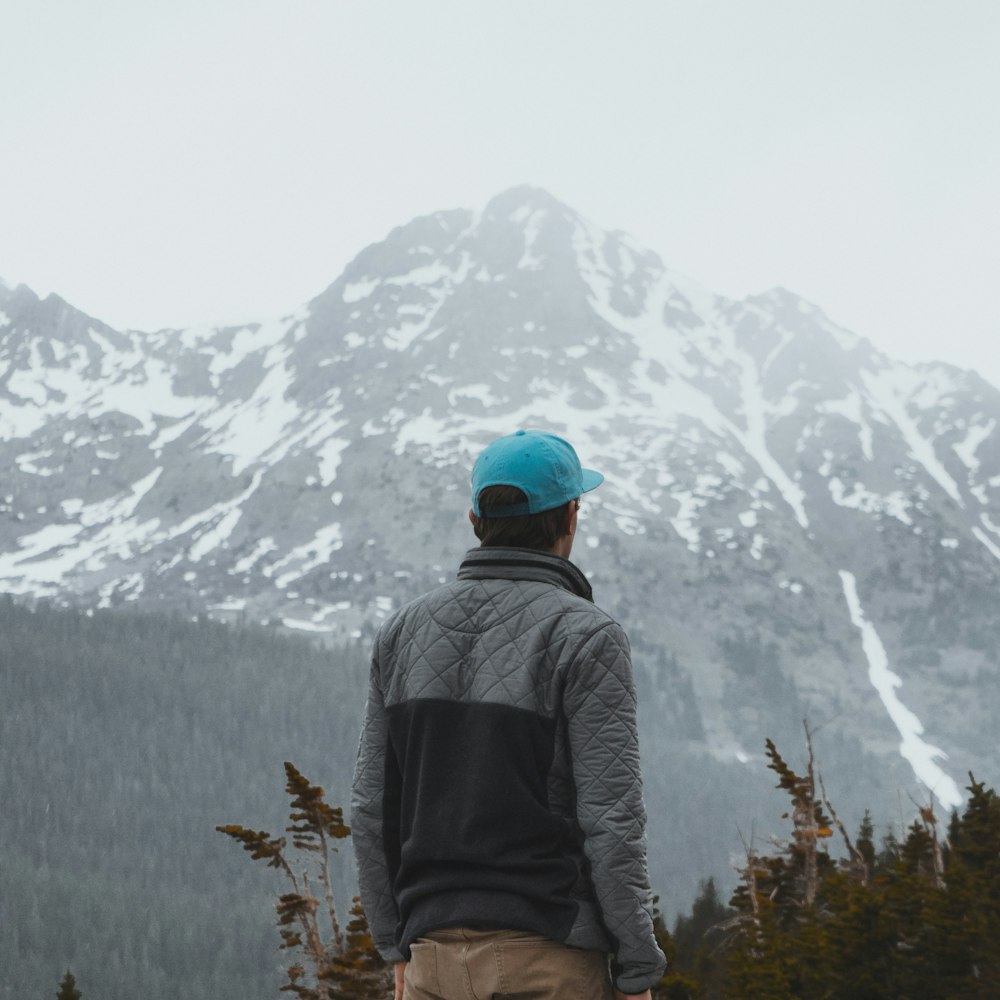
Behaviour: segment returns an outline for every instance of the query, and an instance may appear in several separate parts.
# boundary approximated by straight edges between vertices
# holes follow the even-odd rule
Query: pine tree
[[[751,843],[745,846],[746,864],[738,871],[742,879],[729,903],[738,914],[728,925],[731,932],[727,984],[722,996],[754,1000],[792,996],[791,967],[788,958],[787,925],[783,926],[780,908],[776,901],[786,878],[787,866],[784,858],[762,856]]]
[[[667,960],[667,967],[661,979],[650,989],[654,1000],[701,1000],[706,994],[701,984],[693,977],[688,974],[688,970],[679,963],[675,943],[667,929],[657,905],[659,899],[654,897],[653,922],[654,935]]]
[[[893,925],[886,917],[885,881],[878,876],[867,882],[859,881],[849,869],[831,873],[825,878],[820,902],[826,915],[826,938],[830,976],[828,1000],[880,1000],[895,996],[892,986],[892,956],[896,941]],[[859,834],[858,848],[865,852],[865,838]]]
[[[699,894],[693,902],[690,915],[677,917],[672,937],[678,968],[691,974],[709,992],[717,991],[721,974],[720,949],[723,945],[726,925],[735,916],[734,911],[725,906],[719,897],[714,878],[700,882]]]
[[[861,822],[856,839],[856,845],[870,873],[874,871],[876,866],[876,851],[874,841],[874,826],[871,815],[870,810],[866,809]]]
[[[892,976],[898,995],[917,1000],[927,997],[948,996],[940,971],[939,937],[935,925],[935,916],[940,913],[945,887],[940,883],[936,868],[933,836],[924,823],[916,819],[908,829],[906,837],[899,848],[898,860],[886,888],[886,915],[893,929]]]
[[[76,989],[76,983],[75,978],[68,969],[61,982],[59,991],[57,995],[57,1000],[81,1000],[82,995],[80,991]]]
[[[953,819],[951,824],[948,878],[949,894],[953,899],[953,912],[961,918],[961,941],[965,950],[966,966],[963,984],[969,996],[1000,997],[1000,957],[997,952],[997,943],[1000,939],[1000,799],[993,790],[987,789],[970,774],[969,799],[963,815]]]

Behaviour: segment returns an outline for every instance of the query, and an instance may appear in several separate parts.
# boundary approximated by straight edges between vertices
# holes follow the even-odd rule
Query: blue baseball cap
[[[558,507],[600,485],[605,477],[597,471],[582,468],[576,452],[570,444],[557,436],[534,430],[519,430],[490,443],[477,458],[472,471],[472,508],[475,515],[495,518],[535,514]],[[483,513],[479,509],[479,495],[484,488],[499,485],[517,487],[526,495],[528,501]]]

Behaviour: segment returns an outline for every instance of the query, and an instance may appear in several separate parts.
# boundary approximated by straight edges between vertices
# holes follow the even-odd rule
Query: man
[[[665,966],[652,929],[633,685],[627,638],[618,624],[593,605],[588,581],[569,559],[576,533],[580,495],[599,486],[604,476],[581,466],[573,447],[558,437],[534,431],[520,431],[492,442],[479,456],[473,469],[471,522],[482,546],[467,553],[456,580],[403,607],[384,623],[375,639],[370,687],[352,795],[352,823],[363,901],[378,951],[396,966],[396,995],[411,1000],[483,1000],[524,995],[541,1000],[585,1000],[648,994]]]

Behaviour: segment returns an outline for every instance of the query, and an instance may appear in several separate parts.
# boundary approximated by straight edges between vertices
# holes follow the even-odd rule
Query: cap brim
[[[594,470],[586,469],[582,469],[582,492],[585,493],[594,490],[604,482],[604,475]]]

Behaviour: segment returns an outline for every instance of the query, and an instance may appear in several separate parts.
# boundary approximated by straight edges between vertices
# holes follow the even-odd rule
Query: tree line
[[[76,611],[39,605],[32,611],[0,597],[0,877],[0,999],[51,994],[61,978],[62,995],[96,1000],[275,996],[282,985],[304,998],[384,996],[384,977],[353,896],[350,851],[342,851],[317,873],[318,843],[342,848],[347,828],[335,803],[345,803],[367,673],[367,649],[353,644],[328,651],[265,628],[238,628],[166,615]],[[656,928],[671,965],[655,992],[659,998],[945,998],[1000,997],[1000,971],[993,953],[1000,923],[1000,806],[993,791],[970,776],[968,803],[952,817],[938,817],[928,805],[916,806],[910,828],[878,837],[870,815],[849,832],[826,793],[806,738],[804,766],[795,770],[772,742],[765,757],[787,804],[788,836],[762,844],[748,834],[734,891],[708,878],[690,910]],[[291,872],[313,872],[291,887],[281,863],[256,873],[215,829],[221,826],[254,851],[273,841]],[[276,792],[283,758],[293,817],[287,817]],[[335,927],[303,924],[329,913],[334,898]],[[332,777],[328,793],[304,776]],[[312,966],[304,945],[325,958]]]
[[[1000,798],[970,774],[967,803],[944,823],[930,804],[916,806],[914,820],[901,838],[889,832],[877,842],[870,813],[852,837],[828,799],[807,738],[807,763],[798,774],[769,740],[766,749],[768,761],[789,801],[787,838],[764,849],[752,842],[746,843],[739,883],[727,907],[721,904],[711,883],[705,885],[689,916],[678,919],[672,936],[662,930],[664,947],[675,962],[654,994],[664,1000],[738,998],[745,1000],[996,1000],[1000,992]],[[841,849],[835,857],[828,845],[837,839]]]
[[[271,934],[269,909],[274,880],[254,876],[213,829],[228,817],[254,815],[262,824],[281,826],[281,760],[294,758],[307,772],[334,775],[328,791],[335,802],[346,797],[368,674],[368,652],[356,644],[328,650],[269,628],[234,627],[175,615],[65,609],[39,604],[32,610],[0,596],[0,999],[47,996],[68,968],[84,996],[112,1000],[211,1000],[273,996],[282,977]],[[338,866],[332,875],[338,892],[349,891],[350,871]]]

